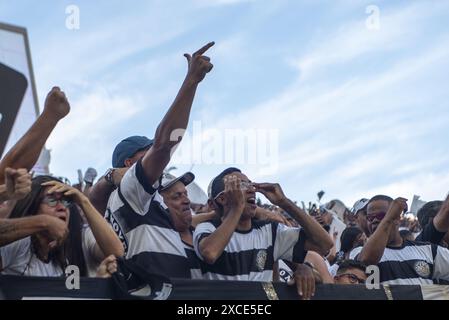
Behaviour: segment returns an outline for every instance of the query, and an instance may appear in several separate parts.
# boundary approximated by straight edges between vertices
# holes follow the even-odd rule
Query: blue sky
[[[0,21],[26,27],[29,33],[35,74],[41,106],[48,90],[54,85],[62,87],[71,101],[72,112],[56,129],[46,145],[52,150],[51,172],[76,180],[76,169],[92,166],[102,173],[109,167],[114,146],[123,138],[135,134],[153,136],[155,128],[174,98],[186,72],[185,52],[192,52],[210,40],[217,43],[208,53],[215,66],[197,91],[190,123],[200,123],[204,131],[213,130],[223,133],[228,129],[251,129],[277,133],[278,167],[273,172],[258,164],[239,165],[252,180],[280,182],[288,196],[296,200],[315,201],[317,191],[326,190],[324,202],[338,197],[350,207],[356,199],[380,193],[411,198],[415,193],[425,200],[442,199],[449,191],[449,145],[447,130],[449,126],[449,1],[311,1],[264,0],[122,1],[62,1],[0,0]],[[206,189],[210,179],[229,164],[208,164],[199,162],[192,166],[199,185]],[[66,29],[66,7],[73,4],[80,8],[80,30]],[[374,4],[379,10],[379,30],[366,27],[366,7]],[[178,168],[176,175],[192,168],[191,164],[172,163]]]

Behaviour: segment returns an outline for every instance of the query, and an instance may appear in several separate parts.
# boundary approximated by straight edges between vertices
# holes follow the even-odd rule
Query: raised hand
[[[97,175],[97,171],[93,168],[88,168],[85,174],[84,175],[84,179],[83,179],[86,184],[93,185],[93,183],[98,174]]]
[[[44,113],[56,120],[59,120],[65,117],[70,111],[70,105],[63,91],[61,91],[59,87],[53,87],[51,91],[49,92],[45,101],[45,105],[43,113]]]
[[[225,187],[224,194],[225,203],[224,201],[225,210],[233,210],[233,209],[242,213],[244,209],[246,201],[245,199],[244,192],[241,187],[241,179],[236,176],[232,175],[224,178],[224,183]]]
[[[255,183],[254,186],[256,188],[256,192],[259,192],[263,194],[272,204],[276,205],[281,206],[282,202],[286,200],[286,196],[285,196],[281,187],[279,184],[267,183]]]
[[[407,199],[400,197],[399,197],[392,202],[386,214],[385,218],[391,221],[393,221],[400,218],[402,213],[406,211],[407,209]]]
[[[197,51],[191,56],[190,54],[184,54],[188,62],[188,72],[187,77],[196,83],[200,83],[205,77],[207,73],[208,73],[212,70],[213,66],[210,62],[210,58],[202,55],[216,43],[211,42],[206,45]]]
[[[79,190],[75,188],[65,184],[58,181],[52,180],[54,181],[50,181],[43,183],[42,182],[42,186],[48,187],[52,187],[47,191],[47,194],[60,193],[67,197],[72,199],[75,202],[80,205],[81,205],[82,202],[87,200],[87,197]]]
[[[8,200],[19,200],[24,198],[31,190],[31,176],[26,169],[19,169],[5,168],[5,185],[6,193]]]

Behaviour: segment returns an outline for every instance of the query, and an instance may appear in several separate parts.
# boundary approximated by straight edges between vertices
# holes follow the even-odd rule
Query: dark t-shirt
[[[420,234],[416,237],[415,241],[432,242],[430,243],[436,244],[438,245],[446,234],[446,232],[439,232],[435,227],[432,221],[425,226]]]

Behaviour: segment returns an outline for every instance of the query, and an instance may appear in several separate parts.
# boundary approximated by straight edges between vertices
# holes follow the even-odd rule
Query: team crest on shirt
[[[414,267],[415,271],[420,277],[427,278],[430,276],[430,272],[431,273],[429,264],[425,261],[417,261],[416,263],[415,261]]]
[[[256,261],[256,266],[259,271],[263,271],[265,268],[265,266],[267,258],[267,251],[265,250],[259,250],[257,254]]]

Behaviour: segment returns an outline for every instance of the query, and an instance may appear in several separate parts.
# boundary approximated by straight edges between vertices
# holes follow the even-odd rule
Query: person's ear
[[[216,198],[214,202],[216,203],[214,204],[216,207],[217,203],[222,206],[226,205],[225,204],[225,200],[223,196],[221,194],[220,196]]]
[[[124,162],[125,167],[129,167],[128,168],[132,166],[133,164],[133,160],[131,158],[127,158]]]
[[[207,202],[208,206],[208,211],[212,211],[217,209],[216,205],[214,201],[210,199],[209,198]]]

